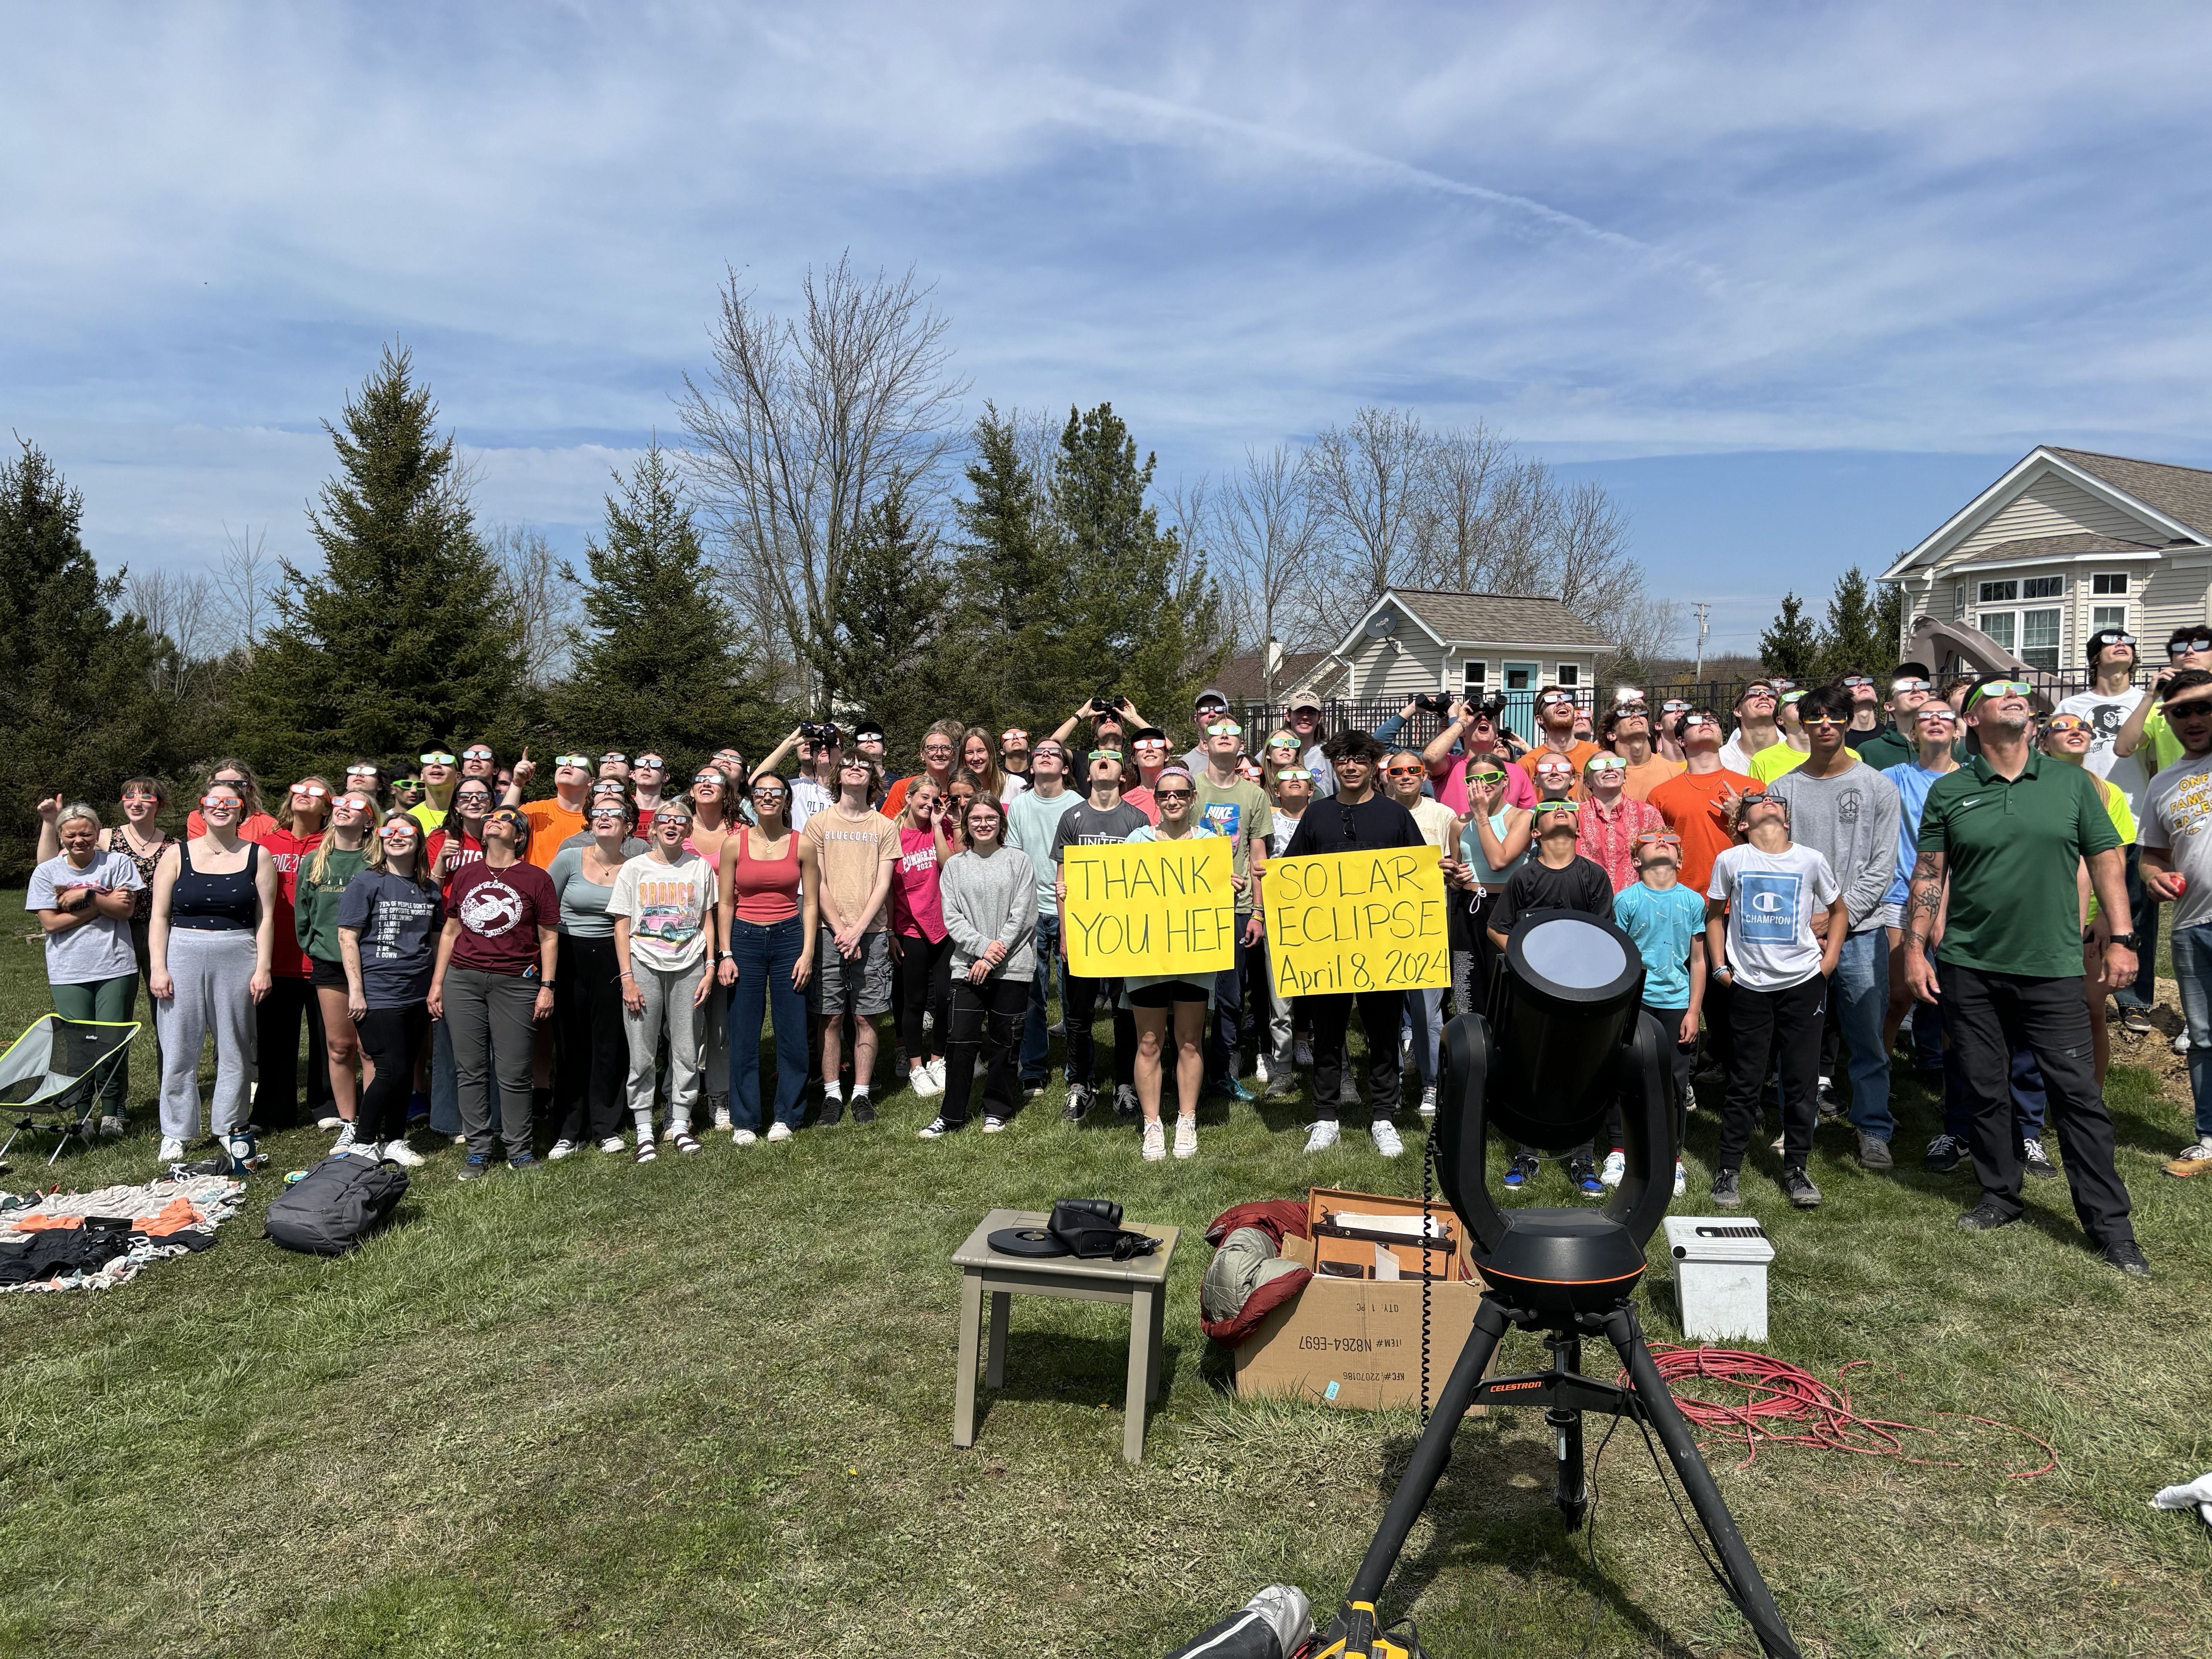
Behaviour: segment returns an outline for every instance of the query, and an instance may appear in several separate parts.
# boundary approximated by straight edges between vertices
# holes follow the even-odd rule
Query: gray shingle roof
[[[2159,551],[2159,544],[2123,540],[2093,532],[2008,540],[1978,550],[1959,563],[1968,564],[2059,556],[2080,553]]]
[[[1556,598],[1396,588],[1391,592],[1436,634],[1445,640],[1607,649],[1612,643]]]
[[[1212,684],[1234,701],[1256,700],[1262,693],[1264,657],[1257,653],[1234,656]],[[1285,652],[1279,663],[1274,680],[1279,694],[1303,687],[1316,668],[1327,659],[1327,652]]]
[[[2190,527],[2203,540],[2212,541],[2212,471],[2146,461],[2052,446],[2050,451]]]

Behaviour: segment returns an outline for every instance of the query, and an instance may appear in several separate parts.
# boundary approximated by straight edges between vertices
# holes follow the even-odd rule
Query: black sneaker
[[[1126,1120],[1134,1120],[1141,1115],[1141,1106],[1133,1085],[1121,1085],[1116,1087],[1113,1099],[1114,1109],[1118,1116]]]
[[[1991,1231],[2015,1224],[2021,1217],[2006,1213],[1993,1199],[1984,1197],[1980,1202],[1958,1218],[1956,1224],[1960,1230],[1975,1231]]]
[[[1871,1171],[1887,1171],[1893,1169],[1893,1158],[1888,1141],[1865,1132],[1857,1133],[1858,1158],[1862,1167]]]
[[[1071,1123],[1079,1123],[1086,1115],[1092,1103],[1093,1091],[1087,1085],[1070,1084],[1067,1088],[1062,1115],[1063,1121]]]
[[[1818,1116],[1824,1121],[1832,1121],[1845,1115],[1845,1106],[1833,1091],[1832,1079],[1821,1078],[1818,1082],[1816,1096]]]
[[[851,1115],[853,1122],[857,1125],[872,1124],[877,1119],[871,1096],[867,1094],[860,1094],[854,1097],[851,1102]]]
[[[1717,1171],[1712,1178],[1709,1197],[1714,1206],[1727,1209],[1735,1209],[1741,1206],[1739,1174],[1736,1170],[1728,1169]]]
[[[1606,1195],[1607,1190],[1600,1176],[1595,1158],[1588,1156],[1578,1156],[1571,1159],[1569,1168],[1570,1180],[1580,1196],[1588,1200],[1602,1200]]]
[[[1923,1169],[1931,1173],[1948,1174],[1956,1170],[1967,1151],[1966,1142],[1948,1133],[1939,1133],[1929,1145],[1923,1159]]]
[[[844,1103],[842,1097],[825,1097],[817,1121],[819,1127],[834,1127],[842,1121],[844,1111]]]
[[[2124,1273],[2137,1277],[2149,1277],[2151,1270],[2147,1260],[2135,1242],[2130,1240],[2108,1245],[2101,1252],[2104,1260]]]
[[[488,1171],[491,1160],[488,1154],[472,1152],[468,1154],[455,1177],[460,1181],[471,1181],[483,1178]]]
[[[526,1150],[514,1154],[507,1161],[511,1170],[520,1171],[538,1167],[540,1161],[532,1152]]]
[[[1794,1206],[1802,1209],[1817,1208],[1822,1201],[1822,1194],[1802,1167],[1791,1166],[1783,1170],[1780,1178],[1782,1190]]]
[[[1535,1177],[1540,1166],[1535,1154],[1521,1151],[1513,1157],[1503,1177],[1503,1185],[1509,1190],[1518,1190]]]
[[[2049,1158],[2041,1140],[2027,1137],[2023,1142],[2023,1158],[2027,1174],[2046,1179],[2056,1179],[2060,1172]]]

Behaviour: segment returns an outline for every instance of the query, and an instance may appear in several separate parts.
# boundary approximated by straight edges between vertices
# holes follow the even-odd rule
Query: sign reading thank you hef
[[[1069,846],[1062,853],[1066,895],[1063,931],[1071,974],[1087,978],[1111,978],[1127,975],[1209,974],[1233,968],[1236,922],[1232,843],[1220,836],[1192,836],[1177,840]]]

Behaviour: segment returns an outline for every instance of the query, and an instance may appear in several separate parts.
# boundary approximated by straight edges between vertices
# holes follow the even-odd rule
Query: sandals
[[[635,1161],[641,1164],[654,1162],[657,1158],[657,1149],[655,1142],[650,1137],[641,1139],[637,1143],[635,1153]]]
[[[687,1130],[677,1133],[673,1138],[673,1145],[679,1154],[695,1154],[702,1151],[702,1144]]]

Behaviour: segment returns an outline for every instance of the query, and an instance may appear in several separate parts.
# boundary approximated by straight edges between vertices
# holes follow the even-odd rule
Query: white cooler
[[[1776,1253],[1758,1220],[1741,1218],[1668,1216],[1663,1223],[1674,1261],[1684,1338],[1697,1340],[1730,1339],[1765,1341],[1768,1331],[1766,1271]]]

